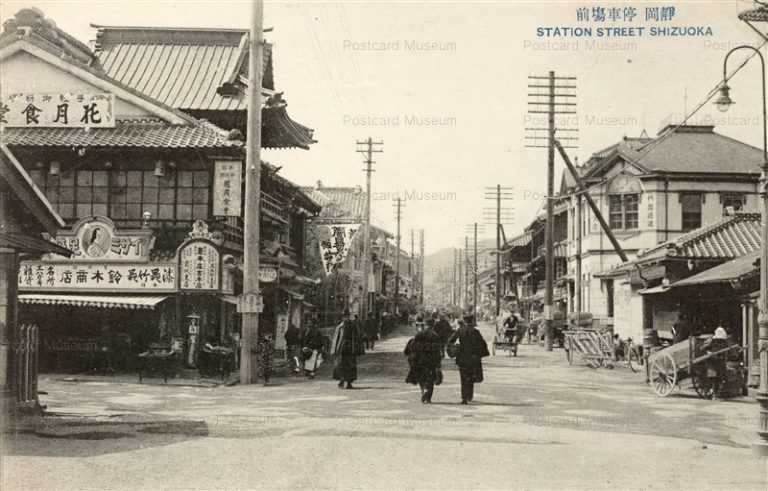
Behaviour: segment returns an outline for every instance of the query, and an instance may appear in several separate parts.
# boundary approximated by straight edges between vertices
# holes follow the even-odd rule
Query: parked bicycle
[[[628,366],[633,373],[637,373],[644,363],[640,346],[634,343],[630,336],[626,340],[622,340],[617,333],[614,337],[614,361],[617,365],[622,364]]]

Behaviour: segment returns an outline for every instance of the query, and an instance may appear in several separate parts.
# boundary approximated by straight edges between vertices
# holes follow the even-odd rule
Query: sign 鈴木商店
[[[115,263],[53,263],[38,261],[25,261],[20,264],[18,279],[19,290],[50,290],[54,291],[69,290],[92,291],[143,291],[172,292],[176,290],[176,263],[149,263],[137,264]]]

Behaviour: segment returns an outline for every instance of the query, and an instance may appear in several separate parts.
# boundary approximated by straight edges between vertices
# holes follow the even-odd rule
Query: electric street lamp
[[[723,83],[720,89],[720,95],[715,103],[721,112],[727,111],[734,103],[730,96],[730,89],[727,84],[727,63],[731,54],[738,50],[746,49],[755,52],[761,61],[763,108],[763,160],[759,185],[762,209],[760,276],[760,289],[758,323],[759,373],[759,387],[756,399],[760,407],[758,434],[761,439],[752,446],[759,455],[768,456],[768,290],[768,225],[766,221],[768,217],[768,193],[766,188],[768,184],[768,119],[766,115],[766,81],[765,60],[759,49],[749,45],[743,45],[734,48],[727,53],[723,65]]]

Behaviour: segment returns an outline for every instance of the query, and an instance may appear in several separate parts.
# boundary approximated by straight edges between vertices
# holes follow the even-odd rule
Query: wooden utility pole
[[[477,241],[478,229],[478,225],[476,221],[474,224],[474,271],[473,294],[473,315],[475,324],[477,324],[478,298],[478,246]]]
[[[401,241],[401,230],[402,208],[402,198],[395,198],[396,228],[396,263],[395,286],[395,313],[399,315],[399,297],[400,275],[400,263]]]
[[[464,299],[463,308],[466,310],[469,306],[469,271],[470,267],[469,252],[469,237],[465,234],[464,264],[464,293],[463,291]]]
[[[382,141],[374,142],[370,137],[363,142],[357,141],[358,148],[356,152],[365,154],[365,166],[363,170],[366,174],[366,201],[363,236],[363,255],[361,265],[363,294],[360,309],[360,318],[363,322],[367,319],[369,311],[369,279],[370,241],[371,190],[371,175],[374,171],[372,157],[374,153],[380,153],[384,150],[374,148],[384,143]]]
[[[551,351],[553,347],[553,308],[554,266],[553,243],[554,221],[554,149],[555,127],[555,76],[554,71],[549,71],[549,102],[548,125],[549,142],[548,149],[547,180],[546,220],[545,229],[545,283],[544,306],[545,338],[546,351]]]
[[[556,131],[566,132],[579,130],[572,128],[556,127],[555,118],[557,114],[576,114],[575,108],[576,102],[560,102],[557,98],[575,98],[576,94],[568,91],[576,89],[575,77],[556,77],[554,71],[549,71],[548,76],[532,76],[528,78],[534,81],[527,87],[535,91],[529,94],[534,100],[527,102],[533,108],[528,110],[529,114],[546,114],[548,123],[546,128],[531,127],[525,129],[534,132],[533,136],[526,136],[526,139],[534,140],[534,144],[526,145],[528,147],[548,149],[547,169],[547,183],[545,237],[545,281],[544,304],[545,345],[548,352],[553,349],[553,325],[554,303],[553,292],[555,275],[554,252],[554,178],[555,140]],[[568,136],[559,138],[563,140],[577,140],[579,137]],[[546,137],[539,136],[534,133],[541,130],[546,131]],[[538,145],[536,140],[546,139],[546,145]],[[565,84],[555,85],[559,81],[566,81]]]
[[[497,186],[492,188],[486,188],[485,199],[490,200],[494,200],[496,206],[492,209],[484,208],[484,218],[486,223],[493,223],[496,230],[496,272],[495,283],[495,314],[497,318],[500,313],[501,299],[502,295],[501,274],[502,265],[501,254],[503,226],[504,223],[511,223],[513,219],[513,212],[511,208],[501,206],[502,201],[510,201],[514,199],[511,187],[502,187],[499,183]]]
[[[451,301],[451,306],[456,304],[457,268],[457,251],[455,247],[453,249],[453,265],[452,278]]]
[[[420,258],[418,263],[419,267],[418,273],[419,277],[419,301],[422,306],[424,305],[424,273],[425,259],[424,252],[425,242],[424,244],[425,238],[424,229],[420,229],[420,239],[419,244],[420,252],[419,256]]]
[[[249,384],[256,381],[256,348],[259,331],[259,313],[263,304],[261,295],[258,275],[260,266],[260,195],[261,161],[260,157],[261,143],[261,105],[263,46],[262,32],[263,16],[263,0],[253,0],[249,41],[249,61],[248,108],[245,183],[244,238],[244,262],[243,295],[241,303],[242,327],[240,365],[240,383]]]

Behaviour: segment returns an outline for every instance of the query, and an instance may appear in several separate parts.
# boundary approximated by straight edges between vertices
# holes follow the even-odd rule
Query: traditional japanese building
[[[363,286],[362,258],[363,254],[362,229],[365,219],[366,193],[359,187],[334,187],[318,182],[316,186],[301,188],[323,207],[317,218],[312,219],[307,239],[307,256],[315,274],[323,278],[321,285],[314,296],[314,300],[319,310],[321,322],[326,326],[337,323],[346,307],[359,314],[361,305]],[[372,224],[370,229],[371,249],[371,260],[368,267],[369,287],[369,305],[375,306],[374,315],[385,309],[392,310],[394,283],[394,247],[390,242],[393,235],[382,227]]]
[[[5,145],[0,145],[0,424],[6,424],[19,408],[37,406],[37,372],[35,362],[35,348],[38,332],[35,326],[21,326],[18,321],[18,292],[17,279],[20,259],[33,258],[50,253],[68,255],[69,251],[43,238],[42,233],[56,234],[64,223],[15,157]]]
[[[20,316],[26,322],[38,324],[41,330],[41,360],[47,368],[122,368],[152,341],[165,340],[182,350],[189,365],[193,365],[201,339],[237,337],[240,319],[236,311],[236,295],[240,292],[243,243],[241,162],[245,159],[241,131],[224,129],[168,105],[110,76],[95,53],[45,19],[39,11],[24,9],[6,24],[0,40],[0,84],[5,112],[1,140],[12,151],[64,221],[67,229],[51,235],[50,240],[71,251],[72,258],[50,253],[38,261],[25,261],[19,270]],[[318,205],[277,173],[278,168],[264,164],[262,175],[262,272],[266,301],[261,323],[267,331],[277,329],[279,321],[301,316],[300,286],[313,282],[302,274],[304,220],[320,211]],[[98,353],[113,353],[107,360],[99,359]]]

